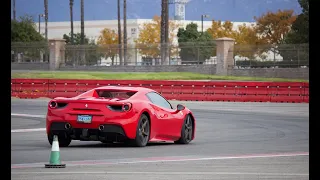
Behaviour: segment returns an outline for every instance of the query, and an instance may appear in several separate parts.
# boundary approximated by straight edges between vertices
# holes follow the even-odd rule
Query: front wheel
[[[69,146],[72,140],[70,137],[66,137],[58,136],[58,139],[59,147],[65,147]],[[48,142],[49,140],[50,145],[52,145],[53,139],[53,135],[51,134],[47,136],[48,138]]]
[[[183,125],[181,129],[181,136],[179,140],[175,141],[176,144],[188,144],[192,141],[193,129],[193,123],[190,115],[187,115],[187,116],[184,121]]]
[[[148,117],[144,114],[142,114],[139,120],[138,125],[136,131],[136,138],[132,141],[133,145],[138,147],[142,147],[146,146],[149,140],[150,132],[150,121]]]

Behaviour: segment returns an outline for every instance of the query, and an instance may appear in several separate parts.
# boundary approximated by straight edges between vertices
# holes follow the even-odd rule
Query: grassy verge
[[[30,78],[65,79],[93,79],[116,80],[225,80],[248,81],[265,81],[280,82],[278,81],[285,82],[308,82],[307,80],[295,79],[271,78],[249,77],[224,76],[212,75],[184,72],[171,72],[149,73],[121,73],[99,72],[90,72],[68,71],[57,71],[53,72],[43,71],[31,71],[29,72],[12,72],[11,75],[12,78]]]

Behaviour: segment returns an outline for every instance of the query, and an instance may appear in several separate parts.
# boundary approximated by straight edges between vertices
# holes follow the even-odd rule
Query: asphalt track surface
[[[197,120],[196,138],[190,145],[177,145],[170,143],[155,143],[143,148],[126,147],[120,144],[113,145],[96,142],[73,141],[69,147],[60,149],[61,161],[68,166],[64,169],[45,169],[43,165],[49,161],[51,147],[47,141],[44,129],[47,99],[31,100],[12,99],[11,111],[11,161],[12,179],[33,179],[37,180],[70,179],[84,180],[91,179],[164,179],[288,179],[309,179],[309,104],[247,103],[212,102],[184,102],[172,101],[173,105],[182,103],[190,108],[194,113]]]

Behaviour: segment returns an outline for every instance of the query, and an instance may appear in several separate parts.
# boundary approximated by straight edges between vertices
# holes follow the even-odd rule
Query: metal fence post
[[[199,51],[199,47],[197,47],[197,60],[198,64],[200,64],[200,60],[199,55],[200,57]]]

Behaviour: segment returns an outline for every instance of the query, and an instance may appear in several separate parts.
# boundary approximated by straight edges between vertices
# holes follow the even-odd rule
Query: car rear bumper
[[[122,126],[121,125],[103,124],[100,126],[104,128],[103,129],[95,128],[75,128],[71,126],[65,127],[69,123],[67,122],[52,122],[49,130],[49,134],[53,134],[61,136],[66,135],[67,135],[72,138],[71,139],[75,140],[92,141],[113,141],[120,142],[125,140],[129,138],[130,139],[126,134]]]
[[[120,119],[114,120],[116,119],[105,120],[101,117],[99,118],[93,119],[92,123],[84,124],[86,123],[78,123],[75,118],[54,116],[47,116],[46,124],[47,134],[65,134],[70,135],[71,138],[75,140],[83,140],[102,141],[110,139],[114,141],[117,141],[121,139],[134,139],[136,135],[136,129],[139,117],[138,115],[127,119]],[[68,124],[69,127],[65,126]]]

